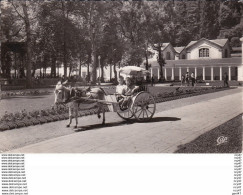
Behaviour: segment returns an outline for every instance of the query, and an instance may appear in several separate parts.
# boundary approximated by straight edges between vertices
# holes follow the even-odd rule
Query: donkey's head
[[[57,90],[55,89],[54,95],[55,93],[55,98],[54,103],[56,104],[64,102],[64,96],[63,92],[64,94],[63,90]]]
[[[55,98],[54,103],[56,104],[65,102],[66,97],[67,99],[67,94],[69,94],[70,90],[67,88],[62,85],[64,84],[58,83],[56,86],[54,93],[55,94]]]

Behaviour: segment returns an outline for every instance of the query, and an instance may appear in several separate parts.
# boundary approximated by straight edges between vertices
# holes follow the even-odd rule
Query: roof
[[[225,45],[228,40],[229,39],[220,39],[210,40],[203,38],[199,39],[201,40],[196,41],[192,41],[185,47],[188,48],[197,43],[200,41],[204,40],[212,43],[218,45],[216,46],[223,47]]]
[[[219,66],[238,66],[242,65],[242,58],[240,57],[236,57],[234,58],[230,58],[212,59],[206,59],[188,60],[167,60],[165,66],[167,67],[184,66]]]
[[[199,41],[192,41],[185,47],[187,48],[196,43],[197,42]]]
[[[216,39],[214,40],[208,40],[212,42],[213,42],[218,45],[222,47],[225,45],[228,40],[229,39]]]
[[[185,47],[185,46],[181,47],[174,47],[174,48],[177,53],[181,53],[182,51]]]
[[[161,49],[163,50],[171,43],[163,43]]]

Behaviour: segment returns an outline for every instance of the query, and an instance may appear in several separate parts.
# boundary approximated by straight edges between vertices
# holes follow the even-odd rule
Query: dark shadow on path
[[[78,127],[79,128],[75,129],[75,132],[85,131],[98,129],[101,128],[109,127],[120,126],[124,125],[131,124],[131,122],[123,121],[118,121],[120,122],[108,123],[103,125],[101,124],[97,124],[84,126]]]
[[[176,121],[181,120],[181,118],[173,117],[156,117],[152,118],[149,122],[151,123],[152,122],[156,122],[171,121]],[[148,122],[143,122],[146,123]]]
[[[117,122],[107,123],[105,125],[99,124],[90,125],[86,126],[78,127],[76,130],[75,128],[75,132],[83,131],[92,130],[100,128],[112,127],[116,126],[129,125],[135,123],[137,123],[137,120],[135,119],[131,119],[128,121],[121,121]],[[180,118],[172,117],[156,117],[152,118],[149,122],[142,122],[145,123],[152,123],[156,122],[171,121],[176,121],[181,120]]]

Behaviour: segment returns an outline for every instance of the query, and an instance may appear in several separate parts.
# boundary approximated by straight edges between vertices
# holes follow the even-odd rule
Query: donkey
[[[102,112],[103,113],[103,117],[102,124],[105,124],[105,104],[101,102],[98,101],[100,100],[104,100],[105,98],[105,93],[103,89],[101,88],[89,88],[85,90],[85,89],[66,87],[59,83],[58,83],[54,92],[55,94],[55,102],[54,100],[55,105],[62,104],[67,104],[67,105],[69,109],[69,124],[66,125],[66,127],[70,127],[70,126],[72,122],[72,118],[75,117],[76,124],[73,128],[77,128],[78,122],[78,108],[89,109],[96,107],[98,107],[98,112],[97,114],[98,118],[102,118],[101,117],[100,113]]]

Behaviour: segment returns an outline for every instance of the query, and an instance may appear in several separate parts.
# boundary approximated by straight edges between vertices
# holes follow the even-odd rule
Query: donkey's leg
[[[105,110],[104,105],[102,105],[102,109],[103,117],[102,125],[106,124],[105,123]]]
[[[98,105],[97,117],[100,119],[101,117],[100,112],[101,114],[101,106],[98,102],[97,106]]]
[[[78,122],[78,105],[75,105],[74,111],[76,124],[74,127],[75,128],[77,128]]]
[[[69,107],[69,124],[65,126],[67,127],[71,127],[70,126],[72,122],[72,109],[70,105]]]

